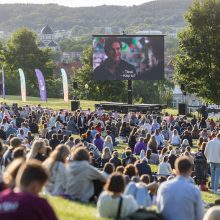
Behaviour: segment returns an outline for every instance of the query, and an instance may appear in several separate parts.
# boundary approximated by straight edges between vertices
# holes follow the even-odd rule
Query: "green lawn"
[[[69,201],[65,199],[57,197],[48,197],[50,196],[46,197],[55,210],[56,213],[59,219],[60,220],[93,220],[100,219],[98,216],[96,209],[96,205],[94,204],[89,204],[85,203],[85,204],[82,203]]]
[[[46,197],[54,209],[59,219],[60,220],[96,220],[100,219],[98,216],[95,204],[85,204],[77,202],[69,201],[65,199],[57,197],[52,197],[48,196]],[[213,194],[208,192],[202,192],[202,196],[204,201],[207,202],[212,203],[217,199],[219,199],[219,196]]]
[[[55,110],[64,109],[70,110],[71,109],[71,105],[70,100],[68,103],[63,101],[63,99],[57,98],[48,98],[47,102],[42,102],[40,98],[41,97],[27,97],[27,101],[26,102],[22,102],[21,100],[21,96],[11,96],[9,95],[8,97],[7,95],[5,100],[1,98],[0,97],[0,102],[5,102],[10,105],[13,103],[17,103],[20,105],[18,106],[32,105],[36,105],[40,104],[44,107],[47,107],[55,109]],[[100,101],[82,100],[80,100],[80,104],[82,109],[85,110],[89,108],[92,110],[96,109],[94,107],[94,106],[96,103],[100,103]],[[164,109],[163,112],[167,112],[170,114],[176,115],[177,113],[177,109],[167,108],[168,109]]]
[[[63,101],[63,99],[53,98],[48,98],[48,101],[46,102],[42,102],[39,97],[27,97],[27,101],[26,102],[22,102],[20,96],[6,96],[6,98],[5,100],[1,98],[0,97],[0,102],[4,102],[4,101],[9,105],[11,105],[13,103],[18,103],[19,106],[30,105],[36,105],[40,104],[44,107],[47,107],[55,109],[55,110],[64,109],[70,110],[71,108],[71,102],[69,101],[68,103]],[[99,101],[81,100],[80,101],[81,107],[84,111],[85,110],[89,108],[92,110],[96,109],[94,107],[95,103],[100,103]]]

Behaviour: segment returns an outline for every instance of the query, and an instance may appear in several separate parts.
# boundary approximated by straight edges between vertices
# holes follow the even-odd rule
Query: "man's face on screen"
[[[111,46],[111,48],[108,54],[109,59],[110,58],[115,62],[119,62],[121,57],[121,50],[120,43],[118,42],[113,42]]]

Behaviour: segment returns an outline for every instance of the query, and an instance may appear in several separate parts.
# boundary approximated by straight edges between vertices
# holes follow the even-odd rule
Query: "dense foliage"
[[[148,29],[161,30],[164,32],[176,32],[176,30],[184,25],[183,17],[182,16],[192,2],[192,0],[156,0],[158,1],[153,1],[137,6],[126,7],[124,6],[106,6],[73,8],[61,6],[54,4],[43,5],[17,4],[1,4],[0,11],[0,30],[11,32],[15,31],[18,27],[25,26],[39,32],[46,22],[52,26],[56,30],[71,30],[71,36],[79,36],[86,34],[105,33],[105,27],[112,27],[113,33],[118,33],[125,29],[130,33],[134,33],[140,30],[150,30]]]
[[[186,90],[187,92],[194,93],[208,102],[219,104],[220,102],[220,29],[220,0],[204,0],[200,2],[196,0],[184,17],[189,25],[179,34],[179,53],[176,58],[175,64],[176,78],[177,82],[185,84]]]
[[[12,37],[7,43],[4,47],[0,45],[0,56],[3,63],[4,68],[5,72],[6,94],[20,94],[20,83],[18,71],[18,68],[22,68],[25,74],[27,90],[27,95],[37,96],[39,95],[37,79],[35,74],[34,69],[39,68],[43,73],[46,81],[48,96],[56,97],[55,94],[61,94],[57,92],[58,88],[57,87],[56,92],[53,91],[56,85],[60,84],[59,79],[56,83],[53,74],[54,65],[51,59],[51,51],[48,49],[42,50],[38,48],[37,38],[35,33],[25,28],[22,28],[13,33]],[[62,85],[60,85],[60,90],[62,89]]]

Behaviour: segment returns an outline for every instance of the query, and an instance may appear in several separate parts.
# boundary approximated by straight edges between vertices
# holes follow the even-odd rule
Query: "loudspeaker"
[[[71,111],[75,111],[80,108],[80,101],[78,100],[71,100]]]
[[[73,83],[73,87],[74,89],[78,89],[78,83],[74,81]]]
[[[187,107],[185,103],[179,103],[178,108],[178,114],[182,115],[186,115],[187,113]]]

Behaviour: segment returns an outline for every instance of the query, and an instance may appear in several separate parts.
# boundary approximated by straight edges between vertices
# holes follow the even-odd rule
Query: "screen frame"
[[[120,81],[131,80],[142,80],[146,81],[151,80],[164,80],[165,78],[165,36],[168,36],[164,34],[92,34],[92,40],[96,37],[101,37],[105,38],[114,37],[122,38],[131,37],[162,37],[163,41],[163,65],[163,76],[161,73],[161,77],[158,79],[155,78],[154,75],[150,75],[145,78],[141,79],[136,78],[132,79],[119,79]],[[95,79],[94,75],[93,75],[93,79],[96,81],[110,81],[112,80],[110,79],[103,80]],[[94,55],[94,48],[92,44],[93,55]],[[92,56],[92,63],[94,58]],[[94,68],[93,70],[93,74],[94,74]],[[115,80],[113,79],[112,79],[113,82]]]

